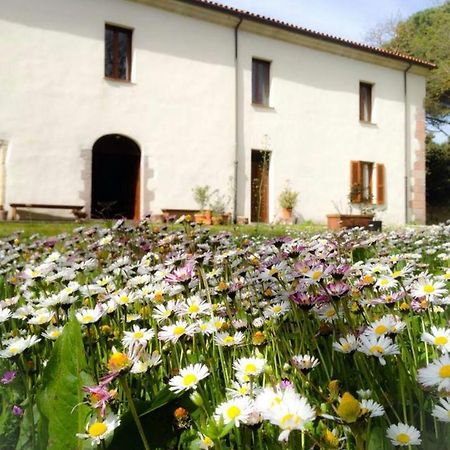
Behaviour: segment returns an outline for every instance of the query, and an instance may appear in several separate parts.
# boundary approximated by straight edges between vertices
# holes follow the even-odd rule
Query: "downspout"
[[[233,223],[237,223],[237,214],[238,192],[238,169],[239,147],[239,139],[240,135],[239,130],[239,29],[243,21],[243,17],[240,17],[239,21],[234,30],[235,56],[235,147],[234,170],[234,188],[233,211]]]
[[[408,67],[403,71],[404,79],[404,142],[404,159],[405,171],[404,178],[405,200],[405,209],[404,213],[405,217],[405,224],[409,223],[409,185],[409,180],[410,156],[409,121],[408,106],[408,95],[407,74],[412,67],[412,63],[409,63]]]

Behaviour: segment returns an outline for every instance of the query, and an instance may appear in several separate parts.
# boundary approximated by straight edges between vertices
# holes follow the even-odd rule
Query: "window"
[[[369,123],[372,122],[372,91],[373,85],[368,83],[360,82],[360,114],[359,112],[360,121]]]
[[[120,80],[130,81],[131,77],[131,52],[132,30],[109,25],[105,25],[105,77]]]
[[[350,201],[355,204],[360,203],[368,203],[373,204],[375,199],[376,204],[385,204],[385,170],[383,164],[363,161],[351,161]],[[374,180],[374,171],[376,175],[376,180]]]
[[[270,62],[257,59],[252,59],[252,103],[265,106],[269,106],[270,82]]]

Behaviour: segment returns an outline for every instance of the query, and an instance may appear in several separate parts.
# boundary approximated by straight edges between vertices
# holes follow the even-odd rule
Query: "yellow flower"
[[[265,338],[265,334],[261,331],[256,331],[258,332],[255,332],[252,338],[252,341],[253,345],[260,345],[265,342],[266,336]]]
[[[116,351],[114,351],[112,355],[110,357],[108,361],[108,367],[111,371],[116,372],[120,371],[128,366],[130,362],[128,356],[124,353]]]
[[[339,438],[333,432],[328,429],[326,429],[324,433],[324,440],[328,447],[333,448],[338,448],[339,446]]]
[[[360,415],[361,411],[361,407],[359,402],[348,392],[345,392],[342,397],[338,408],[337,413],[345,422],[349,423],[353,423],[357,420]]]

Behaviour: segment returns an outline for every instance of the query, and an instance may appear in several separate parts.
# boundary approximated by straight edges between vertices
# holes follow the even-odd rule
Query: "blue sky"
[[[363,42],[367,31],[387,18],[400,15],[403,19],[418,11],[435,6],[439,3],[438,0],[216,0],[221,3],[261,14],[318,31],[353,40]]]

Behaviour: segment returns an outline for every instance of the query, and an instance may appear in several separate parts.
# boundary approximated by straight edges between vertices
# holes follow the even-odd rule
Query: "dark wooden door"
[[[252,150],[251,173],[251,222],[263,222],[267,223],[269,220],[269,176],[270,152],[266,151],[258,151]]]

